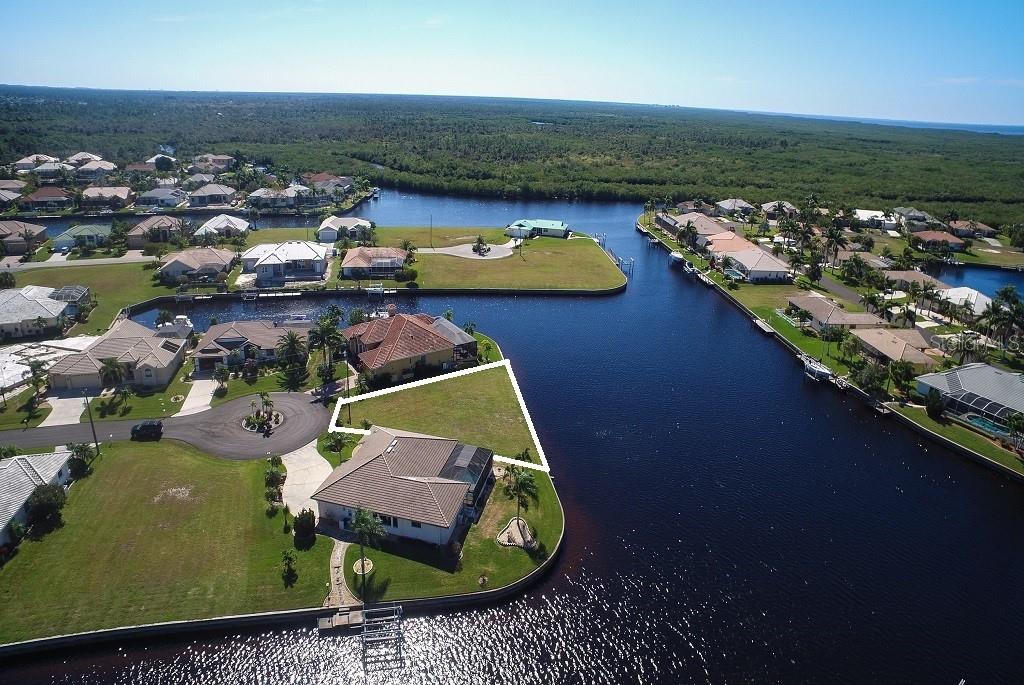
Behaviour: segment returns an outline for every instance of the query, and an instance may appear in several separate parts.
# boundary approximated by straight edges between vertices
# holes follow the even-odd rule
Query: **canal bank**
[[[668,265],[666,253],[639,245],[632,225],[638,210],[630,206],[566,204],[514,213],[564,218],[582,230],[605,233],[616,254],[637,259],[629,288],[617,297],[483,297],[440,294],[397,300],[400,311],[455,312],[456,323],[471,321],[497,339],[513,364],[547,452],[559,455],[558,491],[571,531],[553,568],[537,585],[497,605],[409,619],[405,624],[407,668],[379,680],[459,682],[473,675],[492,682],[735,682],[1006,681],[1020,672],[1014,635],[1024,628],[1024,618],[1004,608],[1019,593],[1015,579],[1024,569],[1024,553],[1016,543],[1024,520],[1019,487],[865,408],[860,402],[804,380],[790,352],[761,335],[742,311]],[[308,628],[224,632],[62,652],[60,657],[1,666],[10,682],[76,683],[151,681],[364,683],[357,639],[341,635],[324,639]],[[417,197],[396,204],[411,210],[393,225],[426,224],[431,210],[436,224],[500,225],[504,210],[484,206],[474,221],[473,203]],[[285,316],[292,307],[226,302],[189,308],[196,321]],[[301,300],[309,316],[331,299]],[[365,299],[338,298],[343,307],[365,306]],[[402,213],[382,199],[379,212]]]

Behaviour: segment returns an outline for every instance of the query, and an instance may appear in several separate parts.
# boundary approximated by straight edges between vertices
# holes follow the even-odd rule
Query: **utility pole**
[[[89,400],[86,391],[83,390],[83,396],[86,406],[96,452],[94,453],[97,458],[100,454],[100,446],[97,437]]]
[[[430,220],[430,224],[429,237],[430,247],[433,248],[432,235],[432,213],[433,212],[429,213]]]

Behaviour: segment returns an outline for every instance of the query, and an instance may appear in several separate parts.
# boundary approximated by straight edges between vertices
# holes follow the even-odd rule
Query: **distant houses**
[[[103,180],[104,178],[117,170],[117,165],[107,161],[101,160],[94,160],[81,165],[76,170],[75,175],[77,179],[84,182],[93,183]]]
[[[754,211],[754,207],[748,202],[742,199],[736,198],[729,198],[715,203],[717,214],[721,216],[745,216],[750,214]]]
[[[213,183],[209,183],[198,188],[192,192],[189,198],[189,206],[194,207],[223,206],[227,206],[232,205],[238,192],[233,188],[222,184]]]
[[[460,530],[478,520],[493,484],[493,452],[488,449],[462,443],[454,439],[374,426],[353,450],[352,458],[339,466],[321,483],[312,496],[317,503],[322,523],[330,522],[343,529],[350,529],[357,510],[372,512],[390,536],[414,540],[439,546],[450,545]]]
[[[368,220],[355,217],[343,217],[331,216],[324,219],[321,223],[317,233],[317,241],[332,243],[345,237],[351,240],[360,240],[366,237],[374,225]]]
[[[942,250],[940,249],[947,248],[954,251],[960,251],[964,249],[965,245],[964,240],[944,231],[928,230],[921,230],[911,235],[911,241],[919,245],[923,249],[927,251]]]
[[[217,236],[232,237],[246,234],[252,225],[246,220],[226,214],[220,214],[211,218],[202,224],[193,234],[195,238],[201,238],[205,237],[216,238]]]
[[[17,220],[2,220],[0,224],[0,241],[3,245],[3,252],[7,255],[21,255],[27,252],[36,250],[47,238],[46,227]]]
[[[95,187],[85,188],[81,194],[81,205],[85,208],[95,208],[100,207],[123,208],[133,203],[135,195],[131,188],[122,186],[107,187],[103,186]]]
[[[19,202],[23,209],[34,211],[45,210],[61,210],[71,208],[74,204],[74,198],[65,190],[55,186],[43,186],[22,197]]]
[[[506,226],[506,235],[515,238],[527,238],[546,237],[567,238],[572,234],[569,225],[559,220],[535,219],[520,219]]]
[[[105,245],[109,240],[112,229],[112,225],[90,224],[81,224],[68,229],[53,239],[54,249],[59,250],[79,248],[92,249]]]
[[[138,206],[146,206],[170,208],[179,206],[187,202],[189,196],[186,191],[172,187],[160,187],[147,191],[139,195],[135,203]]]

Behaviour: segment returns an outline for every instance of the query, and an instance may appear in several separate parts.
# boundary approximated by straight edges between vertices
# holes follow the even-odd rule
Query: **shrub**
[[[66,494],[62,486],[51,484],[45,484],[37,487],[30,496],[26,504],[28,527],[35,529],[51,529],[56,528],[63,524],[61,511],[66,502]]]
[[[279,488],[285,481],[285,476],[284,472],[276,468],[268,468],[265,473],[265,486],[273,488]]]
[[[394,280],[398,282],[415,281],[418,276],[418,272],[416,269],[409,267],[404,267],[395,271]]]
[[[308,539],[315,535],[315,531],[316,521],[314,512],[310,509],[302,509],[294,518],[292,525],[296,539]]]
[[[83,459],[76,457],[74,457],[69,460],[69,468],[72,479],[79,480],[89,475],[92,470],[90,465]]]
[[[271,467],[278,468],[282,467],[282,460],[280,456],[275,455],[268,458],[268,461]]]
[[[925,407],[928,416],[934,420],[938,420],[942,416],[944,408],[944,403],[941,395],[937,389],[931,388],[925,398]]]

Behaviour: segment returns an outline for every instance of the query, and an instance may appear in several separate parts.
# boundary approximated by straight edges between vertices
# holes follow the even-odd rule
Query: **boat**
[[[647,229],[644,228],[638,220],[635,224],[635,229],[642,234],[646,234],[648,233]]]
[[[683,269],[686,273],[691,274],[695,274],[697,270],[694,264],[688,260],[684,260],[683,265]]]
[[[808,355],[803,355],[801,359],[804,365],[804,371],[806,376],[816,381],[823,379],[830,380],[833,376],[833,372],[825,365],[819,361]]]
[[[659,243],[660,243],[660,241],[656,236],[650,235],[649,234],[648,241],[650,245],[655,245]]]
[[[841,391],[845,392],[850,386],[849,382],[843,377],[836,377],[834,380],[836,387]]]
[[[677,251],[672,251],[669,256],[670,256],[670,262],[672,266],[680,265],[686,262],[683,254]]]
[[[258,291],[254,290],[245,290],[242,294],[242,300],[253,301],[257,299],[258,295]]]

